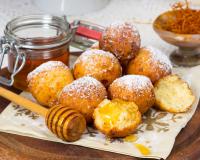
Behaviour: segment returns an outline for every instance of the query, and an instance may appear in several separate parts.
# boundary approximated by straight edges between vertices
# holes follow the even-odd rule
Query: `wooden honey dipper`
[[[86,121],[84,117],[74,109],[57,105],[49,109],[49,110],[35,103],[8,90],[1,87],[0,88],[0,96],[1,96],[7,99],[36,113],[44,117],[45,117],[45,121],[47,126],[51,132],[52,132],[59,138],[65,141],[69,141],[70,142],[78,140],[81,136],[86,128]]]

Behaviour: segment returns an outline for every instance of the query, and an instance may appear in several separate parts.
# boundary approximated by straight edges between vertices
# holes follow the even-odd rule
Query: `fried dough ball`
[[[94,110],[102,100],[106,98],[107,94],[106,89],[99,81],[94,78],[87,76],[85,76],[74,81],[70,84],[64,87],[59,96],[59,103],[64,106],[67,106],[73,108],[77,110],[84,115],[85,118],[88,123],[92,122],[92,117]]]
[[[103,50],[91,49],[93,50],[88,50],[84,52],[81,56],[79,56],[74,65],[73,70],[74,76],[76,79],[85,76],[90,76],[95,78],[104,84],[106,87],[111,84],[114,80],[120,76],[121,76],[122,72],[121,66],[118,60],[115,56],[108,52],[102,51]]]
[[[135,27],[135,26],[130,23],[124,22],[126,23],[118,23],[112,24],[105,29],[99,41],[99,45],[100,49],[111,52],[112,53],[123,63],[123,62],[131,59],[135,57],[137,54],[139,50],[141,41],[139,33]]]
[[[105,100],[101,102],[97,108],[95,110],[93,115],[94,121],[96,128],[109,137],[123,137],[127,136],[135,131],[135,130],[140,123],[141,121],[141,114],[138,109],[138,107],[134,102],[130,102],[117,99],[111,100],[111,101],[106,99]]]
[[[155,85],[155,91],[156,101],[155,106],[164,111],[166,111],[174,113],[179,113],[188,111],[191,107],[195,100],[195,96],[193,95],[192,91],[189,87],[187,83],[180,78],[179,76],[175,75],[169,75],[159,80]]]
[[[128,65],[127,70],[127,74],[135,74],[144,75],[150,78],[152,82],[153,84],[161,78],[170,74],[171,74],[172,70],[172,66],[170,61],[166,55],[159,50],[153,47],[149,46],[148,46],[140,49],[139,53],[136,58],[131,60]]]
[[[139,107],[139,111],[143,114],[144,113],[151,107],[154,105],[155,99],[154,89],[152,84],[149,78],[145,76],[139,75],[126,75],[124,76],[119,78],[114,81],[113,82],[109,87],[108,92],[109,90],[109,95],[111,99],[121,99],[127,101],[135,102],[138,107]]]
[[[64,86],[72,82],[73,81],[73,77],[71,72],[69,68],[63,63],[59,61],[49,61],[45,63],[44,63],[39,66],[34,70],[28,74],[27,79],[28,85],[28,89],[35,99],[41,104],[50,107],[56,104],[57,102],[57,96]]]

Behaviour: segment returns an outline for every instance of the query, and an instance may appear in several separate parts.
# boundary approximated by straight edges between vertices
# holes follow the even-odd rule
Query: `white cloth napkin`
[[[92,128],[88,128],[88,129],[85,133],[80,140],[72,143],[71,144],[103,150],[118,153],[124,154],[137,157],[154,158],[159,159],[161,158],[166,159],[170,153],[173,147],[176,137],[182,128],[186,126],[187,122],[190,120],[196,109],[198,103],[200,90],[199,77],[200,79],[200,66],[192,68],[178,68],[174,69],[174,73],[178,74],[189,83],[196,97],[196,101],[189,112],[181,114],[172,114],[170,113],[157,111],[154,109],[149,110],[148,113],[143,116],[143,122],[138,128],[136,133],[132,136],[128,138],[120,139],[106,139],[104,135],[100,133],[96,130]],[[10,103],[5,110],[1,113],[0,118],[0,131],[5,132],[26,136],[52,141],[63,143],[67,143],[55,137],[46,127],[44,122],[44,118],[37,115],[15,104]],[[24,92],[20,95],[35,101],[33,97],[27,92]]]

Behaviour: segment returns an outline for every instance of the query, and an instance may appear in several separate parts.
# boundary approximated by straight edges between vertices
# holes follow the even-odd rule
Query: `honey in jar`
[[[47,15],[29,15],[27,16],[23,16],[15,19],[9,22],[6,26],[5,32],[5,36],[2,43],[8,45],[3,49],[8,55],[8,70],[12,75],[11,80],[6,83],[11,84],[13,83],[14,87],[22,90],[26,90],[27,86],[26,79],[27,75],[38,66],[43,63],[47,61],[61,61],[68,65],[69,59],[69,44],[73,36],[73,29],[70,28],[70,24],[62,17],[53,16]]]

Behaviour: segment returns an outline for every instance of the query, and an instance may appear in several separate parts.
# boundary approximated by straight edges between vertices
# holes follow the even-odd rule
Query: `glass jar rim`
[[[73,31],[70,25],[67,21],[65,17],[58,16],[45,14],[35,14],[31,15],[21,16],[14,19],[7,23],[4,33],[8,41],[14,41],[20,48],[33,49],[45,49],[57,47],[63,45],[67,43],[69,43],[73,36]],[[50,37],[25,37],[17,35],[16,32],[21,31],[24,29],[31,30],[29,29],[35,27],[35,29],[43,29],[44,31],[48,29],[54,29],[58,34],[55,35]],[[30,34],[30,30],[29,32],[28,34]]]

